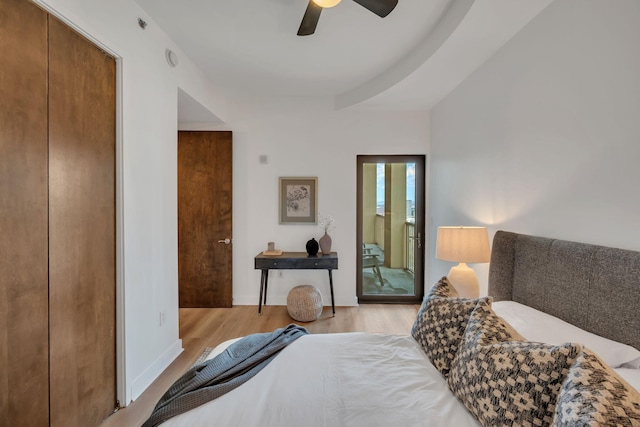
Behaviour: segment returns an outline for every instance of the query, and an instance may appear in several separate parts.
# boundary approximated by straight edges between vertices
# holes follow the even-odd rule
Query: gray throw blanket
[[[239,386],[254,376],[268,364],[283,348],[308,332],[305,328],[291,323],[286,327],[267,333],[252,334],[232,344],[222,353],[207,362],[195,366],[190,369],[170,387],[157,404],[148,420],[141,427],[154,427],[172,417],[185,412],[223,395]]]

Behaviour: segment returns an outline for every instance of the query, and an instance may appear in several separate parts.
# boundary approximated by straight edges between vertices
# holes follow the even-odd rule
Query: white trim
[[[137,399],[162,373],[183,351],[182,345],[182,341],[179,339],[171,346],[145,370],[144,370],[142,374],[132,381],[130,391],[132,400]]]
[[[258,297],[257,292],[256,295],[233,296],[233,306],[241,306],[252,305],[256,306],[256,311],[257,313]],[[358,306],[357,297],[344,297],[336,296],[335,301],[335,306]],[[286,306],[287,295],[269,295],[267,300],[269,305]],[[331,307],[331,302],[330,295],[323,295],[323,307]]]
[[[123,130],[123,61],[122,57],[116,57],[116,163],[115,167],[116,191],[116,268],[116,396],[121,406],[126,406],[132,395],[127,395],[126,378],[126,358],[125,281],[124,268],[125,264],[124,229],[124,195]]]
[[[46,3],[42,0],[30,0],[35,4],[68,26],[105,52],[117,59],[121,57],[117,53],[94,37],[89,33],[84,30],[79,26],[71,20]]]
[[[409,54],[381,73],[371,79],[356,87],[335,96],[335,106],[337,110],[353,106],[380,94],[406,78],[418,69],[434,55],[453,34],[468,13],[475,0],[452,0],[440,18],[424,40],[415,47]]]

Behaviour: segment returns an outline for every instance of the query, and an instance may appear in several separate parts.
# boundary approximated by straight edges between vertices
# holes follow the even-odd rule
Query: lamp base
[[[479,298],[479,283],[475,271],[464,263],[459,263],[458,265],[451,268],[447,277],[452,286],[455,288],[461,298]]]

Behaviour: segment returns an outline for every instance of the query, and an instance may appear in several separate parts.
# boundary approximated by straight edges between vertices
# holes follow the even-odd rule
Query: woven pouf
[[[306,322],[316,321],[320,316],[323,309],[322,296],[317,288],[312,285],[299,285],[290,290],[287,297],[287,309],[290,317],[297,321]]]

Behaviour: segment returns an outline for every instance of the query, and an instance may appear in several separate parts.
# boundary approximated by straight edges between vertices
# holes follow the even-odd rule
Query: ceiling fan
[[[309,0],[309,2],[304,15],[300,26],[297,35],[302,36],[310,35],[314,33],[321,13],[322,9],[332,7],[338,4],[342,0]],[[399,0],[352,0],[354,1],[382,18],[386,17],[395,7]]]

